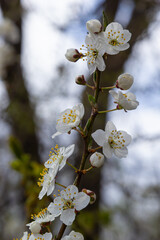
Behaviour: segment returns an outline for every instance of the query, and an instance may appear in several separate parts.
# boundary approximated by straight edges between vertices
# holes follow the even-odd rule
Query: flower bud
[[[69,49],[67,49],[67,51],[65,55],[65,56],[67,59],[68,60],[72,62],[75,62],[80,59],[80,58],[84,55],[80,53],[77,49],[71,48]]]
[[[84,76],[85,75],[80,75],[76,77],[75,82],[80,85],[85,85],[86,83]]]
[[[91,33],[97,34],[102,31],[102,25],[99,20],[95,19],[94,19],[87,21],[86,26],[88,31]]]
[[[93,204],[96,200],[96,195],[93,191],[86,189],[82,189],[82,192],[86,193],[89,197],[90,195],[90,204]]]
[[[41,229],[41,227],[40,223],[39,223],[35,221],[34,221],[30,223],[29,227],[30,231],[34,234],[39,234]]]
[[[91,155],[90,160],[90,162],[93,167],[97,167],[97,168],[101,167],[104,163],[104,155],[98,152],[95,152],[95,153]]]
[[[132,85],[134,80],[133,76],[127,73],[123,73],[125,74],[121,74],[118,78],[118,80],[116,82],[116,87],[121,89],[122,90],[128,90]]]

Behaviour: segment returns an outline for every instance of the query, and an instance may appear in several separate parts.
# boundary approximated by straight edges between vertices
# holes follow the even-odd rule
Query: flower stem
[[[75,171],[79,170],[67,161],[66,164],[67,162],[67,166],[68,165],[74,169]]]
[[[102,113],[106,113],[118,110],[120,110],[116,108],[114,109],[101,111],[99,111],[97,112],[101,114]]]
[[[108,87],[101,87],[102,92],[104,90],[109,90],[117,87],[115,86],[110,86]]]
[[[99,83],[100,85],[100,71],[98,70],[97,69],[93,75],[93,80],[95,84],[94,92],[94,96],[96,104],[93,106],[92,107],[91,115],[86,124],[83,131],[84,135],[83,140],[84,138],[84,149],[81,161],[80,166],[77,172],[77,175],[73,184],[78,187],[79,187],[80,181],[82,176],[86,161],[90,153],[89,150],[89,145],[92,131],[92,127],[95,119],[98,113],[98,111],[96,107],[100,90]],[[63,223],[56,238],[56,240],[60,240],[61,239],[66,228],[66,225],[64,224]],[[67,163],[68,165],[68,162]]]
[[[90,85],[86,83],[85,85],[93,90],[94,90],[95,87]]]
[[[87,172],[93,169],[92,165],[90,168],[84,170]]]
[[[93,153],[102,148],[102,146],[100,146],[94,149],[89,149],[90,152]]]
[[[65,188],[67,187],[57,182],[54,183],[64,188]]]

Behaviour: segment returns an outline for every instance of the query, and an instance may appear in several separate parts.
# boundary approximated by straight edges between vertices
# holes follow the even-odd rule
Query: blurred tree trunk
[[[14,48],[16,55],[16,59],[14,63],[6,68],[6,74],[3,79],[5,83],[9,98],[10,103],[7,112],[7,120],[10,124],[13,131],[13,135],[21,142],[24,152],[30,154],[33,160],[40,162],[40,159],[38,151],[38,140],[36,134],[36,128],[34,114],[34,110],[30,103],[28,91],[27,91],[21,65],[21,59],[22,33],[22,20],[23,10],[21,6],[20,0],[0,0],[0,4],[3,14],[5,18],[9,18],[18,27],[20,34],[20,40],[18,44],[14,44],[8,43]]]
[[[131,18],[128,24],[125,28],[127,29],[132,33],[132,37],[130,43],[130,48],[125,51],[113,56],[108,56],[106,63],[106,70],[102,73],[101,78],[101,86],[111,86],[116,82],[117,78],[122,72],[125,64],[131,54],[133,48],[136,41],[139,37],[143,38],[142,33],[146,31],[154,16],[154,12],[156,8],[156,1],[146,1],[136,0],[135,3]],[[91,206],[90,210],[94,213],[93,218],[93,222],[94,226],[91,232],[86,230],[84,234],[84,238],[88,240],[95,240],[100,239],[100,227],[99,218],[97,214],[97,210],[99,209],[101,195],[100,191],[102,188],[103,183],[102,182],[102,176],[101,169],[95,169],[89,174],[84,176],[81,183],[81,186],[94,191],[97,195],[97,199],[95,204]],[[102,7],[102,11],[104,11],[109,21],[109,23],[113,21],[117,12],[119,9],[119,5],[122,1],[121,0],[109,1],[106,0]],[[83,91],[82,97],[82,101],[85,106],[85,113],[86,111],[84,122],[86,122],[89,116],[90,110],[90,106],[88,100],[87,93],[91,94],[91,92],[88,88]],[[106,122],[107,118],[106,114],[101,114],[97,116],[94,126],[94,129],[104,129]],[[104,110],[108,108],[108,92],[106,91],[100,95],[99,100],[99,110]],[[150,14],[151,18],[148,18],[148,14]],[[90,77],[89,81],[92,81]],[[81,145],[78,143],[79,147]],[[109,171],[109,165],[108,168]]]

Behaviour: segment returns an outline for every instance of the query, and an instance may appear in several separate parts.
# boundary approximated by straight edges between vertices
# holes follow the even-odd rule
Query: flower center
[[[119,46],[121,44],[116,40],[118,39],[114,39],[110,41],[109,44],[113,46]]]
[[[75,112],[75,110],[71,110],[67,113],[64,113],[62,117],[62,119],[63,123],[67,124],[74,123],[76,121],[77,115]],[[60,120],[59,118],[57,121],[57,124]]]
[[[88,64],[93,64],[97,57],[99,52],[98,51],[96,48],[94,48],[92,44],[88,44],[87,46],[82,45],[83,48],[80,48],[80,50],[84,50],[86,53],[83,54],[83,58],[86,57],[87,57],[86,62],[88,59]],[[85,60],[84,58],[83,61]]]
[[[40,174],[42,178],[37,179],[40,181],[36,183],[39,185],[37,186],[41,187],[43,185],[44,179],[44,177],[47,173],[48,175],[48,169],[46,168],[44,168]],[[49,180],[49,179],[48,178],[48,180]]]
[[[120,149],[124,147],[125,145],[124,146],[125,141],[123,136],[122,133],[118,133],[117,130],[112,130],[111,134],[108,139],[109,145],[110,143],[111,148],[118,149]]]
[[[68,208],[73,209],[74,207],[74,205],[72,200],[64,200],[64,203],[63,210],[70,209]]]

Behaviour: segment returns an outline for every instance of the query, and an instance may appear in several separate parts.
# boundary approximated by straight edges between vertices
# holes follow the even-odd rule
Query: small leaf
[[[109,23],[108,19],[104,11],[103,12],[103,24],[104,32],[106,28]]]
[[[88,99],[91,105],[95,105],[96,103],[94,96],[90,95],[88,95]]]

